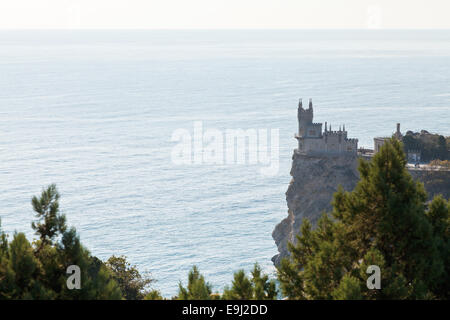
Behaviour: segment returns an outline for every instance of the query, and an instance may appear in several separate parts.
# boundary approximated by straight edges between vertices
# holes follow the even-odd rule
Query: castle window
[[[310,136],[315,136],[315,130],[310,130],[309,133]]]

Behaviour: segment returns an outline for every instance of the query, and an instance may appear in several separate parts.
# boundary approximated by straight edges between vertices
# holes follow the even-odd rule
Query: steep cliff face
[[[331,212],[331,200],[339,185],[349,192],[354,188],[359,179],[357,168],[358,161],[356,156],[324,156],[320,157],[303,155],[294,152],[291,173],[292,179],[287,190],[286,195],[288,210],[288,216],[276,226],[272,234],[280,253],[271,259],[277,266],[281,259],[288,255],[287,242],[295,242],[295,236],[299,231],[303,218],[307,218],[315,225],[323,211]],[[410,172],[414,178],[423,182],[430,198],[439,193],[446,198],[450,198],[450,171],[418,171],[413,169]]]
[[[331,202],[333,194],[337,191],[338,186],[341,185],[346,190],[352,190],[360,177],[357,171],[357,156],[323,156],[323,157],[303,155],[294,152],[291,173],[292,179],[286,193],[286,197],[288,208],[288,217],[281,221],[275,228],[272,234],[280,253],[271,259],[277,265],[283,257],[288,255],[287,245],[288,241],[293,242],[302,222],[303,218],[307,218],[315,225],[322,212],[331,210]]]

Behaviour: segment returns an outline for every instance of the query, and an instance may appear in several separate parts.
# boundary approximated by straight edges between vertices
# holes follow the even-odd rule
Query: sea
[[[55,183],[61,195],[60,206],[69,226],[75,226],[83,244],[94,255],[104,260],[113,255],[123,255],[143,273],[148,272],[156,281],[152,286],[167,297],[175,296],[180,280],[185,286],[189,270],[195,264],[216,292],[231,283],[233,272],[242,269],[249,271],[256,261],[273,277],[275,269],[270,259],[278,252],[271,235],[274,228],[287,214],[285,194],[291,178],[290,171],[297,127],[297,104],[302,97],[304,107],[312,97],[315,122],[327,122],[335,131],[344,123],[349,137],[358,138],[360,147],[372,148],[374,136],[390,136],[400,122],[402,132],[423,130],[450,136],[450,30],[52,30],[0,30],[0,217],[3,230],[12,237],[15,232],[25,232],[29,239],[37,238],[30,226],[35,219],[30,199],[50,183]],[[220,133],[236,129],[278,131],[278,169],[270,175],[261,174],[261,163],[214,163],[174,161],[174,132],[194,133],[196,123]]]

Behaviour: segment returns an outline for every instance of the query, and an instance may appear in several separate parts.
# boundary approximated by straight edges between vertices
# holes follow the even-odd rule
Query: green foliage
[[[361,300],[362,298],[360,281],[356,278],[348,275],[344,275],[341,280],[338,287],[332,291],[332,295],[333,299],[338,300]]]
[[[436,296],[445,299],[450,299],[450,201],[446,201],[442,196],[436,196],[430,204],[427,213],[427,217],[433,227],[433,231],[435,240],[435,244],[442,260],[444,271],[441,281],[438,281],[435,286]]]
[[[402,139],[404,146],[405,151],[412,150],[416,150],[420,151],[422,160],[425,161],[429,161],[437,159],[444,160],[450,160],[450,145],[448,141],[450,137],[445,138],[445,137],[441,135],[428,133],[428,132],[423,130],[419,133],[416,133],[409,131],[406,134]]]
[[[9,244],[8,253],[8,259],[5,272],[6,288],[7,290],[3,296],[13,299],[29,299],[34,296],[35,296],[41,291],[41,287],[35,279],[38,272],[38,262],[34,255],[30,244],[23,233],[15,233],[13,241]]]
[[[277,298],[278,290],[277,292],[275,280],[269,280],[269,276],[263,273],[261,267],[256,263],[252,269],[250,278],[247,276],[244,270],[240,270],[234,273],[234,276],[231,287],[226,285],[222,296],[218,293],[212,293],[211,284],[207,283],[195,265],[193,267],[188,276],[188,284],[186,288],[179,282],[179,287],[178,296],[174,299],[185,300],[207,300],[214,299],[237,300],[272,300]]]
[[[444,298],[448,292],[448,278],[445,273],[444,266],[448,267],[448,202],[439,198],[434,199],[427,211],[426,201],[427,196],[421,183],[415,182],[405,168],[406,163],[402,144],[395,139],[386,143],[370,162],[361,160],[359,166],[360,180],[352,192],[344,192],[341,187],[334,196],[332,218],[325,214],[320,219],[316,229],[312,230],[311,224],[306,220],[303,224],[295,245],[289,243],[290,259],[284,259],[278,269],[278,276],[283,294],[291,299],[411,299]],[[381,269],[382,290],[368,290],[366,284],[367,276],[366,271],[369,265],[378,265]]]
[[[32,204],[38,220],[31,225],[40,238],[31,245],[23,233],[15,233],[13,240],[9,243],[5,234],[0,229],[0,299],[121,299],[121,291],[109,271],[99,259],[90,255],[89,251],[82,246],[74,228],[67,229],[64,215],[59,214],[59,194],[55,186],[51,185],[43,191],[40,197],[33,197]],[[66,284],[67,277],[66,270],[69,265],[76,265],[80,267],[81,275],[81,289],[69,290]]]
[[[149,286],[153,281],[150,277],[140,274],[137,268],[129,263],[124,256],[111,256],[105,263],[91,254],[82,244],[75,228],[67,228],[65,216],[59,213],[59,200],[60,196],[55,185],[50,185],[47,189],[43,190],[40,197],[32,197],[32,203],[37,220],[31,224],[39,238],[31,244],[23,233],[15,233],[12,242],[8,241],[7,235],[2,231],[0,222],[0,299],[60,299],[64,300],[95,299],[129,299],[160,300],[164,299],[158,290],[149,290]],[[188,283],[185,289],[180,282],[178,296],[173,298],[185,300],[228,299],[276,299],[277,293],[275,281],[269,279],[268,275],[263,274],[259,265],[255,263],[250,280],[242,270],[235,273],[232,287],[226,291],[223,297],[217,293],[213,294],[211,284],[207,283],[195,265],[189,273]],[[74,265],[80,267],[81,289],[68,289],[66,282],[69,276],[66,272],[67,267]]]
[[[268,275],[262,273],[262,270],[258,263],[255,263],[254,267],[251,273],[252,275],[253,297],[256,300],[273,300],[277,298],[278,292],[276,287],[276,283],[274,279],[270,280]]]
[[[276,285],[274,280],[269,280],[268,275],[262,273],[261,267],[256,263],[251,273],[251,280],[247,277],[244,270],[240,270],[234,273],[234,277],[231,288],[227,287],[224,289],[223,299],[230,300],[272,300],[277,298],[277,292]]]
[[[107,260],[106,265],[109,270],[113,276],[114,279],[118,284],[121,290],[123,297],[128,300],[140,300],[144,299],[147,295],[151,293],[155,295],[156,291],[148,292],[147,293],[146,288],[154,281],[150,278],[141,275],[136,267],[131,265],[124,256],[117,257],[113,255]]]
[[[386,143],[370,162],[361,160],[359,166],[360,180],[353,191],[347,192],[340,188],[333,198],[331,215],[324,213],[314,230],[309,220],[304,220],[295,244],[289,243],[290,258],[283,260],[277,270],[281,291],[288,299],[450,299],[450,203],[441,196],[435,197],[429,204],[423,185],[413,180],[405,167],[406,162],[402,144],[395,139]],[[122,256],[113,256],[105,263],[95,257],[81,244],[79,236],[74,228],[67,228],[65,216],[59,213],[59,193],[54,185],[50,185],[39,197],[33,197],[32,204],[38,220],[31,224],[39,238],[31,244],[23,233],[15,233],[11,242],[0,227],[0,299],[134,299],[157,300],[164,299],[158,290],[149,290],[152,279],[143,275]],[[223,295],[212,293],[212,287],[194,265],[188,276],[188,282],[185,288],[180,281],[177,300],[238,299],[255,300],[276,299],[278,294],[276,283],[263,273],[260,265],[256,264],[248,277],[244,270],[235,271],[231,286],[226,286]],[[81,290],[68,290],[66,283],[67,277],[66,270],[69,265],[78,265],[81,271]],[[368,276],[366,270],[371,264],[381,268],[381,290],[369,290],[366,285]]]
[[[145,295],[144,300],[164,300],[164,299],[161,295],[161,293],[157,290],[152,290],[148,292],[147,291],[146,297]]]
[[[234,273],[234,278],[232,282],[232,286],[230,290],[230,288],[225,288],[223,298],[227,300],[248,300],[252,299],[253,295],[253,288],[251,280],[246,276],[244,270],[240,270]]]
[[[188,283],[187,288],[183,287],[181,282],[179,283],[178,300],[207,300],[211,299],[212,288],[211,284],[205,282],[204,276],[199,273],[198,267],[194,265],[192,269],[188,275]]]
[[[59,213],[59,201],[60,196],[56,188],[56,185],[52,184],[47,189],[42,191],[40,198],[34,196],[32,199],[32,205],[38,219],[38,221],[32,223],[32,227],[40,238],[40,243],[38,249],[39,251],[44,245],[51,244],[55,236],[59,233],[61,234],[65,232],[66,226],[66,220],[65,215]]]
[[[81,271],[81,290],[69,290],[65,283],[67,275],[63,275],[61,281],[63,283],[61,293],[62,299],[112,299],[116,300],[122,298],[120,288],[107,268],[98,258],[91,256],[88,250],[83,247],[77,234],[75,229],[71,228],[63,234],[60,242],[57,247],[58,254],[61,264],[65,268],[70,265],[76,265],[80,267]]]

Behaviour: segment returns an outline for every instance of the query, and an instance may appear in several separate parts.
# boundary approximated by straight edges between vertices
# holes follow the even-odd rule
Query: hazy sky
[[[0,28],[155,28],[159,29],[200,28],[212,29],[221,28],[450,28],[450,0],[0,0]]]

